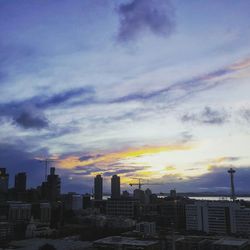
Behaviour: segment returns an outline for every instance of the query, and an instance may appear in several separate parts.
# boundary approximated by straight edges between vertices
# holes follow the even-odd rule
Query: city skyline
[[[227,171],[231,167],[235,169],[235,192],[249,191],[250,104],[249,99],[250,57],[249,2],[244,0],[204,1],[157,0],[145,1],[109,0],[101,3],[97,0],[75,1],[33,1],[1,0],[0,5],[0,32],[5,35],[0,39],[0,118],[1,122],[0,167],[7,168],[12,185],[16,173],[27,172],[27,187],[35,186],[44,180],[44,166],[37,160],[47,158],[57,159],[50,166],[55,167],[62,180],[62,191],[92,191],[94,177],[101,173],[104,179],[104,192],[111,187],[106,180],[115,175],[120,176],[123,191],[135,177],[165,184],[151,187],[156,192],[166,192],[174,188],[180,191],[213,191],[230,192],[230,184]]]

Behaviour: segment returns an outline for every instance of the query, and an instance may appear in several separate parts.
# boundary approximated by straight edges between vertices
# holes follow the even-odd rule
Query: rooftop
[[[94,242],[96,244],[101,244],[118,245],[125,245],[142,246],[147,246],[154,245],[158,243],[158,241],[146,240],[141,240],[134,238],[130,237],[112,236],[111,237],[107,237],[102,239],[100,239]]]
[[[56,249],[65,250],[71,249],[82,250],[87,249],[92,245],[90,242],[78,241],[62,239],[48,239],[38,238],[34,238],[32,239],[28,239],[19,241],[15,241],[11,242],[11,245],[17,247],[18,247],[19,250],[36,250],[41,246],[45,244],[49,244],[53,245]]]
[[[248,244],[248,240],[246,239],[232,239],[228,238],[230,239],[222,238],[224,239],[221,239],[215,242],[214,244],[218,245],[233,246],[243,246],[247,244]]]

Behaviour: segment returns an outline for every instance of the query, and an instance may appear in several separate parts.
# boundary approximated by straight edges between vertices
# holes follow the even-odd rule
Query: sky
[[[10,185],[13,184],[14,175],[18,172],[27,172],[28,187],[36,187],[44,180],[44,165],[37,160],[48,158],[56,160],[49,166],[54,166],[62,179],[62,191],[91,192],[93,187],[93,179],[96,174],[102,174],[104,179],[104,192],[110,192],[110,177],[116,173],[121,177],[122,189],[132,192],[134,188],[127,185],[141,178],[144,183],[155,183],[159,185],[144,185],[156,192],[167,192],[175,187],[177,191],[214,192],[229,192],[228,168],[232,167],[236,169],[235,180],[236,192],[250,192],[250,154],[250,82],[250,2],[246,0],[171,0],[10,0],[0,0],[0,167],[6,167],[10,175]]]

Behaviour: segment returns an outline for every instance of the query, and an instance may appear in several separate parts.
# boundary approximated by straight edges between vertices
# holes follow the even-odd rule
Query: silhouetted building
[[[122,216],[130,218],[134,218],[138,216],[139,214],[139,203],[137,200],[129,199],[116,199],[118,200],[112,199],[108,199],[106,205],[106,211],[107,215],[114,216]]]
[[[55,174],[55,168],[53,167],[51,168],[50,169],[50,173],[47,178],[48,189],[49,199],[51,201],[55,201],[59,199],[61,188],[61,181],[59,176]]]
[[[116,175],[113,175],[111,179],[111,198],[114,199],[119,199],[121,197],[120,184],[120,177]]]
[[[176,195],[176,190],[174,189],[172,190],[170,190],[170,197],[175,198],[176,198],[177,194]]]
[[[102,175],[97,175],[94,180],[94,199],[97,200],[102,200],[103,196],[103,180],[101,176]]]
[[[91,196],[92,195],[86,194],[82,196],[82,204],[83,202],[82,207],[84,209],[91,207]]]
[[[128,198],[130,196],[128,190],[127,192],[126,190],[122,192],[122,198]]]
[[[34,219],[39,222],[45,224],[50,224],[51,216],[51,207],[50,203],[42,202],[44,203],[34,203],[32,204],[31,213]]]
[[[19,174],[15,175],[15,188],[16,192],[25,192],[26,190],[26,173],[22,172],[23,173],[17,173]]]
[[[47,182],[43,182],[41,188],[41,192],[43,200],[44,199],[46,199],[52,202],[58,200],[60,196],[61,186],[61,181],[59,176],[55,174],[55,168],[53,167],[51,168],[50,169],[50,173],[47,177]]]
[[[133,193],[134,200],[135,199],[136,199],[140,201],[142,203],[146,202],[145,201],[145,192],[143,190],[139,189],[135,189]]]
[[[180,230],[185,229],[186,225],[185,211],[186,201],[187,200],[183,200],[179,199],[181,200],[167,200],[162,203],[158,208],[159,209],[158,212],[160,215],[160,223],[162,223],[162,225],[169,226],[173,224],[173,225],[176,230]]]
[[[78,210],[82,209],[83,205],[83,200],[82,195],[81,195],[74,193],[67,193],[69,194],[65,194],[61,196],[62,198],[63,203],[64,201],[64,208],[67,210]]]
[[[145,203],[148,204],[150,203],[150,198],[152,194],[152,192],[148,187],[145,191]]]
[[[7,168],[0,168],[0,194],[1,192],[3,193],[7,193],[8,191],[9,178],[9,174],[7,174],[6,169]]]

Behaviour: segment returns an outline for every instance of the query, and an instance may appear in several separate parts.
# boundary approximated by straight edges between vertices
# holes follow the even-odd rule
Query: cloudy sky
[[[58,160],[53,164],[62,178],[62,191],[91,192],[93,184],[93,176],[99,173],[104,175],[106,192],[110,191],[110,176],[117,174],[121,175],[123,188],[132,191],[128,184],[136,178],[160,184],[150,187],[155,191],[167,192],[172,188],[182,191],[228,191],[229,179],[226,170],[230,167],[236,168],[236,191],[250,191],[250,125],[250,2],[246,0],[188,0],[35,0],[0,0],[0,142],[0,165],[8,169],[12,184],[15,173],[22,171],[28,172],[28,186],[36,186],[44,180],[44,166],[35,159],[50,157]]]

